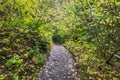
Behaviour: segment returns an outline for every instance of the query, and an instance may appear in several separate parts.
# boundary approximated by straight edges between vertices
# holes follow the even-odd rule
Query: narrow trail
[[[75,63],[73,58],[71,54],[62,46],[60,45],[54,44],[53,48],[50,54],[48,61],[47,61],[45,66],[44,67],[43,71],[38,74],[37,80],[80,80],[79,75],[78,77],[77,71],[75,67]]]

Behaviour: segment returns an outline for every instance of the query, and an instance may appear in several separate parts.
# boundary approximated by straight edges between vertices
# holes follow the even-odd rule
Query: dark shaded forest
[[[120,0],[54,0],[0,0],[0,80],[35,80],[38,72],[42,69],[50,53],[52,47],[55,42],[59,43],[68,49],[72,54],[76,62],[76,66],[81,79],[82,80],[120,80]]]

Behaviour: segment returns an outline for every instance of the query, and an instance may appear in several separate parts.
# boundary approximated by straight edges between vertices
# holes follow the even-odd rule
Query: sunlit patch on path
[[[58,45],[54,44],[56,45],[54,45],[49,58],[44,67],[43,71],[38,74],[37,80],[80,80],[77,73],[75,66],[75,64],[74,59],[73,59],[71,54],[62,46]]]

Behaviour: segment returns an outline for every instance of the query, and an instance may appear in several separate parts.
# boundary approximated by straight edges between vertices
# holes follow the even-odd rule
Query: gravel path
[[[48,61],[47,61],[45,66],[44,67],[43,71],[38,74],[37,80],[80,80],[77,74],[76,68],[75,67],[75,63],[72,57],[72,56],[63,46],[55,44],[56,45],[54,45],[49,57]]]

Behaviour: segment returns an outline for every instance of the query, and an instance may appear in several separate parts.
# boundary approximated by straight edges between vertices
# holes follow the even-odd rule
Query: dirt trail
[[[44,67],[43,71],[38,74],[37,80],[80,80],[77,73],[75,66],[75,64],[74,60],[72,56],[64,47],[60,45],[54,44],[53,48],[50,54],[48,61],[47,61],[45,66]]]

